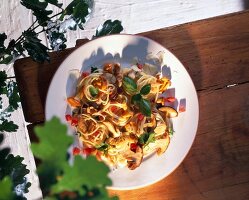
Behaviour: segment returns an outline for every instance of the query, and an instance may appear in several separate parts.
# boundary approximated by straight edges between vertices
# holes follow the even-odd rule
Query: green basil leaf
[[[142,98],[141,94],[137,94],[133,95],[131,99],[131,103],[134,104],[138,103]]]
[[[145,133],[143,134],[139,137],[138,142],[140,145],[145,146],[152,142],[155,142],[155,133]]]
[[[149,101],[145,99],[141,99],[139,102],[138,107],[139,105],[139,111],[140,109],[141,113],[148,117],[152,116],[151,115],[151,105]]]
[[[137,85],[135,81],[131,78],[127,76],[126,75],[123,79],[122,84],[123,88],[125,91],[127,93],[131,95],[135,94],[136,92],[137,94]]]
[[[99,26],[96,31],[96,34],[92,37],[98,37],[108,35],[120,33],[123,29],[122,24],[121,26],[121,21],[117,20],[114,20],[113,22],[110,20],[106,20],[108,21],[105,21],[103,25]]]
[[[147,84],[145,85],[141,88],[140,93],[141,95],[145,95],[149,94],[149,93],[151,89],[151,84]]]
[[[104,143],[103,143],[95,148],[98,149],[96,150],[102,151],[106,150],[108,148],[108,144]]]
[[[92,97],[96,97],[98,95],[99,91],[98,89],[93,86],[92,85],[89,89],[89,91]]]
[[[93,67],[92,65],[91,69],[91,73],[96,73],[98,69],[97,67]]]

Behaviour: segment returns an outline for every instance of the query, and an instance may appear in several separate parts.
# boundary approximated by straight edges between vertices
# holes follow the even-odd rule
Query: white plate
[[[156,53],[160,51],[165,51],[167,60],[166,62],[169,67],[171,72],[172,90],[178,99],[185,99],[186,107],[186,112],[180,113],[178,117],[173,119],[175,133],[166,152],[160,156],[154,155],[144,160],[138,168],[132,171],[128,169],[124,168],[113,171],[110,174],[113,184],[110,188],[124,190],[133,189],[143,187],[158,181],[170,174],[183,160],[190,149],[196,134],[199,116],[199,110],[197,94],[191,78],[182,64],[172,53],[156,42],[150,39],[144,37],[131,35],[111,35],[93,40],[80,47],[67,57],[58,69],[53,78],[48,91],[45,110],[46,120],[50,119],[54,116],[59,117],[66,124],[65,117],[67,106],[66,97],[71,95],[73,91],[72,85],[70,86],[69,70],[78,69],[81,71],[89,70],[89,66],[102,64],[107,61],[113,60],[127,66],[135,56],[143,61],[149,52]]]

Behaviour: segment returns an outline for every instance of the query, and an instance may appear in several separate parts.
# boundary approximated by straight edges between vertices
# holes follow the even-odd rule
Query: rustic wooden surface
[[[110,193],[119,195],[121,199],[140,199],[144,200],[149,199],[161,200],[168,199],[191,199],[195,200],[210,199],[214,200],[231,199],[241,200],[249,199],[249,11],[230,15],[154,31],[141,34],[158,42],[173,52],[183,63],[193,80],[198,93],[200,108],[200,117],[197,135],[194,143],[188,155],[183,162],[171,175],[157,183],[145,188],[129,191],[110,191]],[[14,67],[23,105],[26,120],[33,123],[44,121],[44,102],[47,88],[52,75],[63,59],[69,54],[71,50],[67,50],[58,54],[53,53],[53,63],[38,66],[28,58],[17,61]]]

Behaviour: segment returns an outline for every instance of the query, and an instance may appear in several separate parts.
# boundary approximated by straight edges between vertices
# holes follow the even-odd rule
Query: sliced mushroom
[[[135,151],[132,151],[131,148],[130,144],[137,144],[138,140],[137,136],[133,134],[128,134],[130,135],[123,135],[117,138],[108,138],[106,141],[106,142],[109,146],[108,152],[109,156],[109,158],[112,162],[115,161],[120,161],[116,163],[113,164],[118,166],[122,163],[119,162],[124,161],[122,162],[126,163],[127,167],[132,170],[136,168],[141,164],[143,156],[143,151],[139,145],[138,144]]]
[[[178,112],[173,108],[168,106],[163,107],[159,108],[160,111],[166,113],[166,117],[173,118],[173,117],[177,117],[178,116]]]
[[[157,147],[158,147],[156,152],[157,152],[158,155],[160,155],[164,153],[167,149],[169,145],[170,141],[170,137],[169,137],[168,133],[165,132],[165,134],[160,136],[156,137],[156,143]]]

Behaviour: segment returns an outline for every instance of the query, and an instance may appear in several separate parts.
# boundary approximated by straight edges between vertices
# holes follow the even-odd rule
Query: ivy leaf
[[[63,191],[78,191],[80,195],[84,195],[87,191],[81,186],[85,186],[91,190],[92,189],[97,186],[101,187],[106,186],[111,184],[111,180],[109,179],[107,175],[110,170],[109,169],[104,163],[97,161],[95,157],[91,156],[87,157],[86,159],[82,159],[80,156],[76,156],[74,162],[73,166],[67,165],[64,169],[64,173],[58,183],[52,187],[52,192],[55,193],[59,193]]]
[[[63,166],[67,164],[67,156],[66,152],[69,146],[73,142],[73,138],[67,135],[67,127],[60,122],[58,118],[53,117],[50,121],[46,122],[44,126],[39,126],[35,127],[35,133],[39,140],[39,143],[32,143],[31,146],[32,151],[35,157],[39,158],[43,162],[38,167],[38,172],[40,180],[41,188],[45,194],[48,192],[51,185],[57,182],[57,176],[59,176],[62,170]]]
[[[5,199],[12,200],[14,197],[14,195],[12,191],[12,183],[10,177],[6,176],[4,179],[0,180],[0,200],[7,200]]]
[[[58,3],[58,0],[45,0],[45,2],[49,3],[58,7],[61,8],[63,4],[62,3]]]
[[[48,50],[48,48],[42,44],[40,39],[38,39],[36,33],[33,31],[25,31],[23,34],[25,38],[25,40],[23,44],[23,46],[27,51],[28,53],[34,61],[42,63],[43,62],[47,60],[48,62],[50,58],[47,52]]]
[[[7,35],[4,33],[0,33],[0,51],[1,49],[1,48],[5,48],[4,45],[5,40],[7,39]],[[1,50],[0,52],[1,54]]]
[[[83,25],[86,21],[86,19],[89,14],[89,5],[86,0],[74,0],[66,7],[63,13],[60,18],[60,20],[63,20],[64,16],[67,15],[72,15],[72,16],[77,24],[78,24],[79,28],[84,29],[83,26]]]
[[[25,176],[30,172],[26,167],[26,165],[22,164],[22,162],[24,159],[23,157],[17,156],[12,155],[14,154],[10,154],[3,160],[1,160],[0,169],[0,180],[4,178],[2,177],[9,176],[10,176],[13,183],[13,187],[15,187],[19,185],[23,185],[20,187],[19,186],[19,190],[22,190],[22,193],[27,193],[28,191],[28,189],[31,185],[31,183],[27,182]]]
[[[8,64],[13,60],[13,56],[12,55],[8,55],[4,57],[3,56],[0,62],[0,64]]]
[[[6,94],[7,93],[6,86],[7,75],[5,71],[0,71],[0,94]]]
[[[149,93],[151,89],[151,84],[147,84],[145,85],[141,88],[140,93],[141,95],[145,95],[149,94]]]
[[[8,132],[16,132],[18,128],[19,127],[15,124],[14,123],[13,121],[4,120],[0,126],[0,131],[3,132],[3,131]]]
[[[17,83],[12,81],[10,81],[7,86],[8,90],[9,91],[7,95],[9,99],[9,106],[12,111],[17,109],[19,107],[18,103],[20,102],[20,97],[18,91]]]
[[[54,50],[59,51],[57,50],[62,50],[66,48],[66,44],[65,44],[67,40],[64,33],[60,33],[57,29],[57,31],[50,32],[48,35],[51,48]]]
[[[117,20],[114,20],[113,22],[110,20],[108,20],[104,22],[104,24],[98,27],[94,36],[93,36],[94,38],[103,36],[108,35],[120,33],[123,29],[122,24],[121,26],[121,21]]]
[[[148,117],[152,116],[151,115],[151,106],[150,102],[146,99],[141,99],[138,104],[139,108],[139,109],[141,112],[143,114]]]
[[[137,85],[135,81],[131,78],[127,76],[126,75],[123,79],[122,83],[123,89],[124,87],[125,92],[131,95],[136,93],[137,91]]]
[[[27,8],[32,10],[34,15],[35,15],[38,21],[39,25],[44,26],[48,25],[47,24],[47,22],[50,18],[49,17],[49,15],[53,13],[52,12],[51,10],[46,10],[48,3],[47,1],[31,0],[21,0],[21,4]]]

